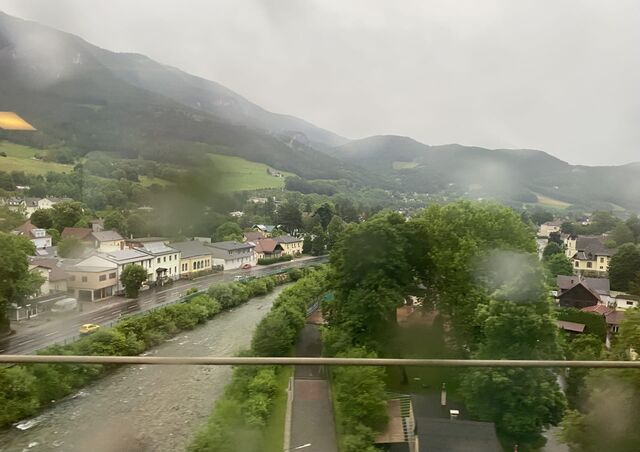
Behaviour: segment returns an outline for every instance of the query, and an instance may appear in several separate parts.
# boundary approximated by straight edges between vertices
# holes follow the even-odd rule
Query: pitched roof
[[[98,241],[100,242],[111,241],[123,240],[123,238],[118,232],[111,230],[107,230],[109,231],[92,232],[92,236]]]
[[[231,250],[238,250],[250,248],[254,248],[255,246],[254,244],[249,242],[245,243],[241,243],[236,241],[223,241],[221,242],[215,242],[207,245],[207,246],[228,251]]]
[[[557,275],[557,281],[559,289],[563,291],[571,288],[579,282],[581,281],[592,290],[602,295],[606,295],[610,293],[610,282],[608,278],[597,278],[573,276]]]
[[[211,256],[212,250],[201,242],[196,240],[190,241],[176,242],[170,244],[171,248],[175,249],[181,252],[182,259],[186,259],[198,256]]]
[[[266,238],[259,241],[255,242],[255,251],[258,253],[273,253],[276,248],[280,246],[280,251],[282,248],[277,241],[273,239]]]
[[[498,452],[502,450],[497,438],[494,424],[487,422],[430,418],[416,418],[417,433],[419,438],[421,452]]]
[[[265,235],[260,231],[247,231],[249,232],[244,232],[244,236],[246,240],[247,241],[254,242],[261,239],[265,238]]]
[[[598,304],[597,305],[586,307],[581,309],[581,311],[586,312],[602,315],[606,316],[614,311],[614,309],[604,305]]]
[[[584,288],[589,293],[598,301],[601,301],[600,295],[595,291],[590,288],[589,286],[584,283],[584,281],[578,281],[578,282],[568,289],[561,293],[558,297],[559,298],[571,298],[570,294],[578,287],[580,286]]]
[[[602,256],[611,256],[616,253],[614,250],[610,249],[605,246],[605,236],[599,235],[601,236],[578,236],[576,242],[576,248],[578,251],[577,258],[581,260],[594,260],[589,257]]]
[[[619,325],[621,324],[623,319],[624,319],[624,311],[615,311],[605,315],[605,320],[607,324],[612,325]]]
[[[140,248],[136,248],[136,249],[144,251],[153,255],[158,255],[169,254],[178,252],[178,250],[164,244],[164,242],[148,242],[144,246]]]
[[[282,235],[284,236],[279,236],[274,239],[279,243],[287,243],[285,244],[294,243],[298,243],[303,241],[303,239],[291,236],[292,235]]]
[[[29,219],[28,221],[23,224],[14,230],[14,233],[17,233],[19,235],[24,235],[30,238],[36,238],[33,232],[35,230],[44,230],[43,228],[39,228],[33,225]],[[50,238],[51,236],[45,232],[44,236],[38,238]]]
[[[49,270],[49,281],[57,281],[64,280],[68,278],[67,274],[61,266],[59,266],[59,261],[56,259],[35,257],[30,259],[30,263],[35,266],[44,268]]]
[[[559,328],[568,331],[582,333],[584,332],[586,325],[579,323],[564,321],[560,320],[556,320],[556,323]]]
[[[85,228],[65,227],[61,234],[61,238],[75,237],[80,240],[84,240],[88,238],[88,237],[92,232],[92,228]]]

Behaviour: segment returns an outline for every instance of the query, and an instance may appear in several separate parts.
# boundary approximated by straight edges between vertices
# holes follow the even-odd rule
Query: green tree
[[[554,217],[552,213],[548,211],[544,210],[536,210],[530,214],[531,221],[533,221],[536,225],[540,226],[544,223],[553,221]]]
[[[78,202],[63,202],[56,204],[52,207],[51,215],[53,223],[53,227],[61,231],[66,227],[73,227],[83,217],[83,211],[82,204]]]
[[[640,251],[636,245],[630,244],[625,244],[619,248],[617,253],[611,258],[609,266],[609,276],[612,290],[627,291],[630,289],[630,283],[636,279],[640,270]]]
[[[9,208],[4,206],[0,206],[0,231],[9,232],[13,230],[24,223],[26,219],[22,213],[10,210]]]
[[[628,243],[634,243],[635,239],[634,234],[627,224],[623,223],[619,223],[614,229],[611,234],[612,239],[617,247]]]
[[[416,271],[425,286],[430,288],[439,309],[451,317],[454,332],[460,344],[468,344],[473,347],[477,340],[475,336],[479,330],[474,318],[477,304],[487,302],[489,296],[478,284],[478,261],[492,250],[506,250],[530,253],[535,253],[537,249],[534,236],[527,226],[513,210],[497,204],[462,201],[446,205],[432,205],[408,224],[414,231],[410,251],[416,255]]]
[[[322,227],[325,231],[327,227],[332,218],[335,213],[332,205],[328,203],[324,203],[315,211],[314,215],[318,217]]]
[[[303,227],[302,214],[297,205],[291,202],[287,202],[279,207],[277,213],[277,224],[290,234]]]
[[[120,279],[125,288],[125,293],[128,298],[137,298],[143,282],[147,280],[147,272],[142,266],[135,264],[129,264],[124,268]]]
[[[260,322],[256,328],[252,341],[252,349],[257,356],[285,356],[289,353],[293,343],[294,332],[290,327],[289,323],[283,313],[279,311],[272,311]]]
[[[573,275],[573,265],[570,259],[563,254],[555,254],[550,257],[544,261],[544,265],[549,277],[550,284],[555,286],[556,282],[556,277],[559,275],[564,275],[569,276]]]
[[[8,332],[10,324],[6,310],[9,303],[21,304],[27,297],[36,294],[44,281],[42,277],[35,273],[30,273],[27,256],[35,254],[35,248],[31,241],[24,237],[0,232],[0,274],[0,333]]]
[[[332,249],[337,243],[338,239],[345,229],[345,223],[340,217],[336,215],[331,220],[327,228],[327,248]]]
[[[311,254],[316,255],[320,255],[325,253],[326,247],[326,243],[327,241],[325,232],[323,231],[321,227],[318,226],[312,230],[311,234],[313,237],[311,241]]]
[[[60,232],[56,229],[52,228],[48,229],[47,230],[47,234],[51,235],[52,241],[52,246],[56,246],[60,243],[61,236]]]
[[[335,299],[323,303],[323,312],[331,327],[345,330],[357,345],[365,345],[384,340],[395,318],[395,310],[403,301],[407,286],[413,281],[413,272],[407,259],[409,244],[407,238],[408,230],[404,218],[396,214],[380,214],[363,223],[353,225],[344,232],[341,239],[331,252],[331,263],[334,273]]]
[[[126,235],[126,220],[124,216],[121,212],[117,211],[109,211],[104,217],[104,226],[105,230],[114,230],[118,232],[123,235]]]
[[[564,252],[561,246],[555,242],[549,242],[545,248],[544,249],[543,254],[543,258],[547,259],[556,254],[560,254]]]
[[[51,209],[36,209],[31,215],[30,220],[33,225],[39,228],[48,229],[53,228],[53,220],[51,212]]]
[[[58,245],[58,253],[60,257],[67,258],[76,258],[81,257],[85,249],[83,244],[78,238],[73,236],[69,236],[61,240]]]
[[[216,241],[236,241],[243,242],[243,232],[241,228],[237,223],[233,222],[225,222],[216,229],[215,238]]]
[[[640,218],[636,215],[629,217],[625,223],[629,228],[632,232],[634,237],[634,242],[637,243],[640,241]]]

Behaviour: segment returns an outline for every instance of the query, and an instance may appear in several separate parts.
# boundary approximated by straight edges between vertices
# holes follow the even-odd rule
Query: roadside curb
[[[295,386],[294,381],[294,376],[292,375],[289,379],[288,387],[287,392],[287,407],[285,417],[285,425],[284,434],[283,449],[287,451],[290,447],[291,430],[292,422],[291,415],[292,417],[292,411],[294,396],[295,396],[294,391]]]

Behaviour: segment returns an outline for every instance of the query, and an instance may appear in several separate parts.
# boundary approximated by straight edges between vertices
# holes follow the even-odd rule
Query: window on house
[[[592,268],[593,266],[592,262],[587,262],[587,268]]]
[[[75,275],[71,275],[70,277],[70,281],[74,281],[76,280],[76,276]]]
[[[604,257],[600,257],[600,262],[603,263],[604,263]]]
[[[82,276],[82,282],[87,282],[88,280],[89,279],[85,276]]]
[[[171,261],[173,256],[171,254],[169,257],[169,261]]]
[[[626,305],[629,306],[633,306],[634,304],[634,302],[632,301],[626,301]]]
[[[166,256],[163,257],[163,262],[166,262]]]
[[[160,264],[161,260],[158,256],[157,261],[158,264],[159,262]]]
[[[100,275],[99,277],[99,281],[106,281],[107,277],[107,275]]]
[[[115,279],[116,277],[116,273],[114,272],[109,274],[109,279]]]
[[[579,261],[575,261],[574,264],[575,267],[579,267]]]
[[[177,273],[177,266],[174,266],[174,273]]]

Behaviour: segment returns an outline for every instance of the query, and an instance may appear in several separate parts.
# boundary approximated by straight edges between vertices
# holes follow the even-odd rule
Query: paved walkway
[[[294,388],[291,418],[291,424],[290,449],[307,444],[312,444],[303,450],[310,452],[338,452],[334,419],[329,384],[326,378],[325,369],[321,366],[297,366],[294,375]],[[302,331],[296,346],[296,356],[307,357],[321,357],[321,341],[319,328],[317,325],[307,324]]]

